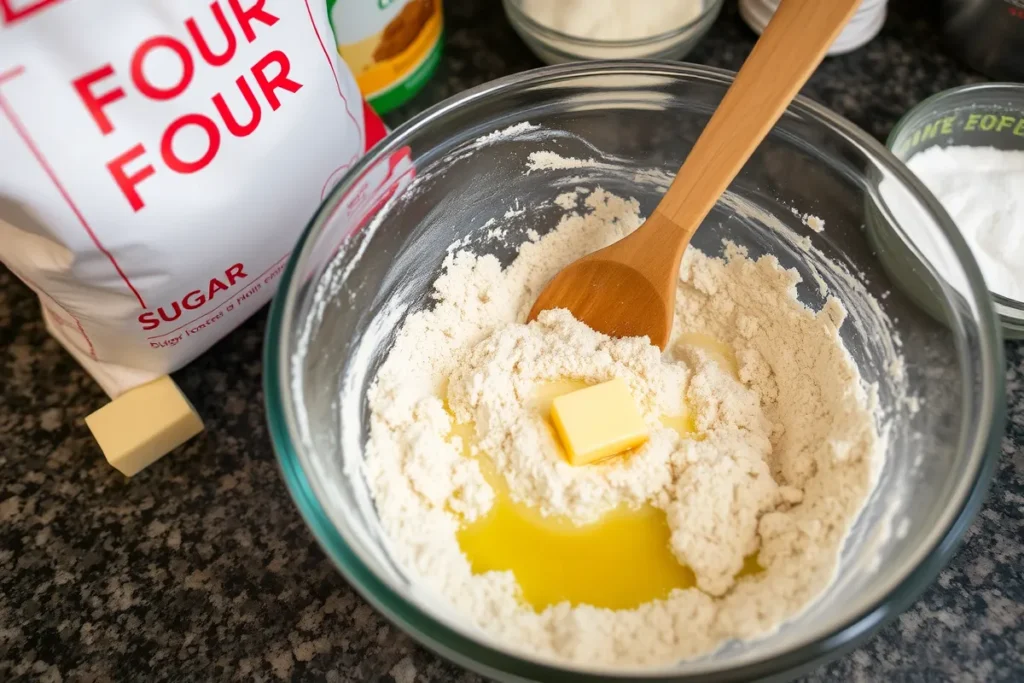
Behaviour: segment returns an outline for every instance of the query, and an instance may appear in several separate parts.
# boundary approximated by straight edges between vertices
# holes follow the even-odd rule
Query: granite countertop
[[[0,681],[114,681],[243,680],[445,682],[481,680],[417,646],[358,597],[319,549],[294,508],[278,472],[263,414],[260,353],[266,317],[264,310],[175,377],[207,421],[206,433],[129,481],[107,465],[93,443],[82,418],[106,402],[101,390],[46,333],[33,295],[0,266]],[[1024,681],[1024,342],[1005,344],[1009,415],[999,466],[987,503],[949,567],[912,607],[857,650],[801,679],[805,681]],[[892,2],[885,30],[868,47],[825,63],[804,91],[882,140],[907,108],[936,91],[981,78],[944,55],[929,15],[931,2]],[[392,124],[462,89],[539,64],[506,24],[497,1],[447,0],[447,48],[441,69],[417,100],[388,119]],[[737,16],[734,0],[727,0],[722,16],[690,61],[737,69],[755,39]]]

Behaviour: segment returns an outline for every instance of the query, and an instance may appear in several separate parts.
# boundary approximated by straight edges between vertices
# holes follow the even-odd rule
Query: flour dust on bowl
[[[985,494],[1003,420],[1001,344],[984,286],[968,248],[932,197],[890,154],[846,121],[804,99],[793,104],[698,231],[684,269],[682,301],[696,301],[717,287],[733,293],[716,313],[734,326],[715,328],[714,316],[680,309],[681,328],[665,357],[645,352],[641,340],[605,340],[557,312],[531,327],[516,325],[516,311],[543,274],[573,249],[625,233],[653,208],[731,81],[728,72],[676,64],[610,62],[552,67],[497,81],[435,107],[407,124],[349,173],[316,215],[290,264],[268,330],[266,395],[273,438],[291,493],[323,547],[351,583],[379,610],[414,637],[457,663],[498,680],[600,680],[727,681],[794,674],[856,643],[911,603],[945,564]],[[609,368],[630,387],[651,434],[619,469],[653,466],[642,478],[622,476],[616,494],[596,508],[558,484],[566,466],[543,469],[555,514],[530,519],[532,500],[506,463],[518,454],[536,466],[537,454],[524,447],[505,452],[490,430],[508,414],[497,386],[531,419],[513,420],[506,433],[551,454],[542,418],[553,396],[606,379],[594,367]],[[767,456],[750,464],[750,477],[764,483],[762,505],[723,508],[737,520],[735,541],[721,564],[677,548],[693,532],[672,515],[672,503],[629,485],[655,476],[654,448],[692,454],[692,463],[666,456],[673,485],[710,461],[700,454],[727,430],[727,416],[746,415]],[[791,539],[781,547],[768,528],[815,499],[812,470],[840,465],[845,453],[859,473],[865,499],[835,498],[854,508],[837,522],[836,552],[811,574],[792,566],[791,604],[761,603],[782,625],[727,607],[730,594],[751,595],[788,566],[769,551],[821,536],[813,523],[776,528]],[[891,180],[953,268],[965,285],[959,290],[939,281],[940,319],[928,313],[877,263],[862,225],[881,180]],[[758,363],[749,346],[779,333],[764,320],[738,321],[744,275],[774,283],[776,297],[807,327],[789,344],[806,352],[803,363]],[[573,568],[578,592],[530,578],[538,558],[572,546],[593,553],[586,537],[549,543],[564,518],[586,518],[599,508],[600,538],[634,539],[638,547]],[[694,612],[662,611],[643,625],[643,638],[668,643],[650,658],[637,655],[647,644],[607,634],[612,652],[585,662],[575,655],[593,645],[586,625],[621,629],[597,604],[620,612],[671,601],[689,595]],[[446,332],[475,344],[437,388],[426,356]],[[813,420],[813,407],[771,424],[771,376],[781,395],[807,389],[806,406],[828,406],[832,420]],[[802,475],[770,455],[799,439],[822,458]],[[467,572],[459,576],[435,543],[442,514]],[[717,384],[747,398],[720,402],[716,416],[693,390]],[[650,571],[644,581],[612,593],[625,558]],[[868,425],[845,435],[825,431],[816,446],[803,429],[820,423]],[[481,324],[479,340],[466,327],[499,308],[510,321],[497,332]],[[823,368],[856,371],[834,383],[793,384]],[[541,550],[510,568],[509,546],[534,544]],[[548,640],[533,630],[544,611],[560,609],[572,618],[547,620]],[[577,366],[553,350],[567,342],[590,360]],[[691,628],[705,623],[731,636],[717,644]],[[509,359],[529,352],[534,375],[524,378]],[[441,462],[451,477],[418,479],[414,471],[436,469]],[[684,397],[645,390],[688,383]],[[506,583],[504,594],[478,582],[484,575]],[[390,174],[391,194],[367,194]],[[722,502],[696,486],[691,501]],[[479,601],[493,598],[496,627]],[[520,611],[508,611],[507,596],[520,595]],[[463,602],[445,577],[463,586]],[[681,518],[701,524],[697,509]],[[402,516],[403,505],[426,514]]]

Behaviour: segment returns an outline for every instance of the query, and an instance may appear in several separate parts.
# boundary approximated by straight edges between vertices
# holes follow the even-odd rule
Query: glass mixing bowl
[[[939,205],[889,152],[853,125],[811,101],[796,100],[695,235],[695,246],[719,254],[725,237],[747,247],[753,256],[769,253],[805,276],[797,294],[811,308],[824,304],[816,276],[842,297],[852,313],[840,332],[866,382],[877,383],[881,420],[887,430],[887,453],[877,484],[842,551],[835,581],[817,601],[771,636],[751,642],[732,642],[708,657],[658,668],[610,671],[556,663],[493,641],[426,596],[391,559],[361,472],[368,416],[365,392],[406,314],[430,305],[428,293],[450,244],[457,239],[509,261],[529,228],[544,233],[558,221],[555,206],[517,216],[508,209],[547,201],[567,187],[598,185],[636,199],[649,214],[731,82],[731,73],[702,67],[654,62],[601,62],[551,67],[498,80],[450,99],[410,121],[355,165],[322,204],[292,256],[271,313],[265,354],[266,399],[271,432],[287,485],[322,547],[357,591],[398,626],[441,655],[491,678],[506,681],[728,681],[785,678],[847,650],[904,609],[936,577],[979,507],[993,470],[1004,417],[1002,352],[998,328],[981,276],[964,242]],[[958,288],[938,282],[941,317],[927,314],[880,266],[864,233],[865,213],[888,178],[934,239],[943,271],[959,274]],[[596,162],[586,166],[524,173],[527,156],[538,149]],[[813,233],[800,218],[805,211],[825,220],[824,233]],[[488,239],[491,218],[508,230],[507,242]]]

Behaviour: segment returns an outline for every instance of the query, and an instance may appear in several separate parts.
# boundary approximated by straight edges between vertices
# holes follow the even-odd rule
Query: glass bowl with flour
[[[266,355],[266,395],[273,438],[288,486],[312,530],[345,577],[378,609],[430,649],[497,680],[741,680],[796,671],[863,637],[908,604],[933,580],[980,503],[988,482],[1003,418],[1001,346],[985,289],[969,250],[938,206],[887,151],[850,124],[805,99],[791,107],[698,231],[680,274],[676,332],[664,354],[643,339],[604,338],[558,310],[527,326],[522,322],[539,286],[568,261],[629,232],[651,211],[732,79],[725,71],[675,64],[617,62],[558,66],[503,79],[466,93],[416,118],[352,170],[326,200],[293,256],[271,315]],[[552,395],[615,377],[627,383],[651,431],[648,442],[626,457],[574,469],[562,459],[545,419]],[[967,284],[962,290],[940,283],[945,322],[922,310],[877,263],[862,226],[879,179],[891,181]]]
[[[586,60],[640,58],[681,59],[692,50],[713,24],[723,6],[723,0],[647,0],[640,2],[620,0],[503,0],[503,6],[513,28],[536,55],[549,64]]]

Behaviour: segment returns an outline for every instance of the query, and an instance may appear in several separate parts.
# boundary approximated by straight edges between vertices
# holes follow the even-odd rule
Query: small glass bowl
[[[1024,83],[984,83],[958,87],[941,92],[923,101],[908,112],[895,126],[886,143],[895,156],[905,162],[918,153],[933,146],[956,145],[960,146],[993,147],[1005,150],[1024,150]],[[1024,301],[1011,299],[994,292],[990,292],[1006,338],[1024,338]],[[896,260],[907,259],[905,245],[894,244],[894,240],[881,236],[887,250],[880,250],[881,257]],[[905,273],[910,271],[898,266],[892,270]]]
[[[657,35],[631,40],[594,40],[564,33],[541,24],[528,16],[522,8],[522,0],[503,0],[504,9],[513,27],[523,40],[540,59],[549,64],[588,60],[645,58],[673,60],[680,59],[692,50],[713,24],[723,6],[723,0],[704,0],[701,14],[691,22]]]

